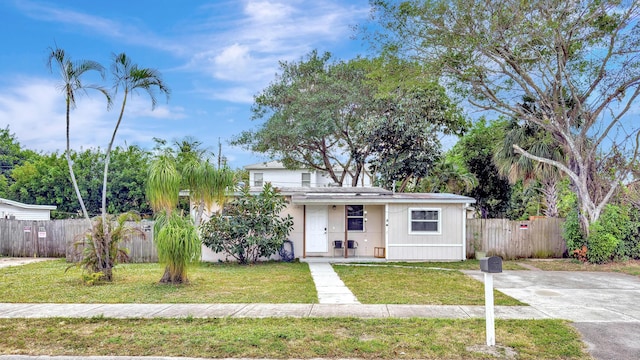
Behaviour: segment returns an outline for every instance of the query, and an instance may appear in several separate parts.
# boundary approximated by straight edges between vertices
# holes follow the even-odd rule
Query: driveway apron
[[[494,275],[494,287],[500,291],[525,303],[552,318],[571,320],[575,328],[580,332],[592,355],[599,359],[640,359],[640,286],[640,278],[624,274],[605,272],[527,271],[507,271]],[[464,271],[477,280],[483,281],[483,274],[479,271]]]

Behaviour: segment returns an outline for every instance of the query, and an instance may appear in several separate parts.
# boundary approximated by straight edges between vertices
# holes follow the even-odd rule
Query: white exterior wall
[[[262,170],[250,170],[250,186],[255,187],[255,173],[263,173],[263,183],[270,182],[275,187],[302,187],[302,173],[311,173],[310,179],[312,187],[318,186],[317,183],[318,178],[313,172],[302,170],[274,169],[266,169]]]
[[[459,204],[388,204],[388,220],[389,224],[386,255],[388,260],[452,261],[464,260],[464,215],[464,208]],[[410,234],[409,209],[440,209],[440,232],[436,234]]]
[[[302,258],[303,250],[303,237],[304,231],[303,216],[304,214],[302,205],[290,205],[291,200],[290,197],[286,197],[289,204],[280,215],[285,218],[288,213],[294,218],[294,226],[287,239],[292,241],[294,246],[294,254],[296,258]],[[202,253],[201,260],[208,262],[228,261],[233,262],[237,261],[236,259],[224,253],[216,253],[204,245],[202,245]],[[276,259],[280,259],[279,255],[277,253],[271,258]]]
[[[50,209],[38,209],[22,208],[14,206],[8,204],[0,203],[0,218],[8,218],[14,216],[16,220],[50,220]]]
[[[263,173],[263,183],[269,182],[275,187],[302,187],[302,173],[310,173],[310,187],[325,187],[330,186],[335,182],[325,173],[320,171],[310,170],[292,170],[279,168],[273,169],[268,169],[250,170],[249,176],[250,186],[255,187],[255,173]],[[367,175],[361,175],[358,183],[358,187],[370,187],[372,186],[370,177]],[[343,186],[350,187],[352,179],[348,174],[343,182]]]

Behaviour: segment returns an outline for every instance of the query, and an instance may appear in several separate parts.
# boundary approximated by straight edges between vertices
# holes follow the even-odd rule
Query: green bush
[[[588,251],[587,255],[589,262],[596,263],[601,263],[609,261],[614,258],[623,259],[628,256],[629,250],[624,240],[627,238],[630,232],[630,220],[627,207],[609,204],[604,209],[598,220],[590,228],[590,234],[587,240]]]
[[[207,222],[201,226],[202,242],[216,252],[223,252],[237,260],[240,264],[254,263],[261,258],[267,258],[277,253],[293,226],[293,218],[289,215],[280,218],[280,213],[286,206],[285,199],[268,182],[259,195],[250,195],[248,187],[244,187],[241,194],[224,207],[222,214],[216,214]]]
[[[590,227],[590,233],[587,242],[588,249],[587,256],[588,261],[592,263],[603,263],[610,261],[620,241],[616,236],[606,231],[604,226],[599,221],[594,223]]]
[[[621,208],[618,214],[616,214],[620,222],[619,226],[624,228],[621,234],[621,240],[614,254],[616,259],[623,260],[630,259],[628,258],[636,259],[640,258],[640,210],[635,207],[625,207],[627,206]],[[627,224],[625,225],[621,224],[623,220]]]
[[[566,243],[566,247],[569,254],[573,254],[574,250],[579,249],[585,244],[585,237],[581,227],[581,224],[579,218],[579,213],[577,207],[574,206],[572,211],[568,213],[565,221],[563,227],[563,237]]]

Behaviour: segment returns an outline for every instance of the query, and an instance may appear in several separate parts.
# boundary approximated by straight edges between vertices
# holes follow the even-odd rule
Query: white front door
[[[310,206],[306,205],[306,224],[305,228],[306,252],[314,253],[319,252],[328,252],[328,234],[327,230],[328,224],[328,211],[327,206]]]

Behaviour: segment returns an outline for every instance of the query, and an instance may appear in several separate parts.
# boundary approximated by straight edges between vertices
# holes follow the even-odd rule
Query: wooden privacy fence
[[[466,235],[467,253],[469,257],[474,256],[476,250],[485,252],[489,255],[496,255],[506,259],[541,257],[561,257],[566,250],[566,244],[562,237],[562,225],[565,219],[553,218],[536,218],[529,221],[515,221],[504,219],[467,219]]]
[[[467,219],[466,239],[468,257],[474,256],[476,249],[484,251],[491,255],[497,255],[507,259],[549,256],[560,257],[566,251],[565,241],[561,238],[563,219],[551,218],[542,218],[529,221],[512,221],[504,219]],[[82,235],[88,228],[85,220],[66,220],[32,221],[0,219],[0,255],[22,257],[64,257],[69,261],[78,260],[78,253],[82,248],[76,248],[75,244],[82,239]],[[132,222],[127,225],[140,230],[135,232],[131,239],[123,244],[129,251],[131,262],[156,262],[158,258],[153,239],[153,221],[143,221],[139,223]]]
[[[0,255],[4,256],[27,257],[63,257],[70,261],[78,260],[82,247],[83,234],[89,229],[86,220],[66,220],[32,221],[0,219]],[[147,221],[138,222],[130,222],[126,225],[138,230],[133,232],[131,239],[121,244],[121,247],[128,249],[131,262],[156,262],[158,258],[153,239],[153,222]]]

